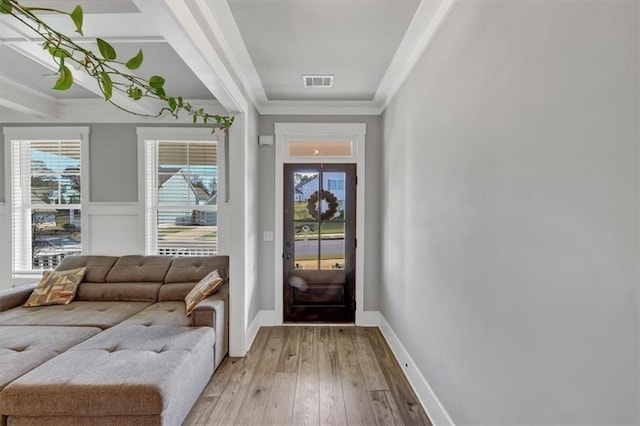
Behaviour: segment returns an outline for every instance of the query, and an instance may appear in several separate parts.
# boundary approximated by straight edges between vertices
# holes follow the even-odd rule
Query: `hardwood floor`
[[[183,425],[427,425],[431,424],[378,328],[348,326],[285,326],[261,328],[247,356],[243,358],[225,358],[185,421]]]

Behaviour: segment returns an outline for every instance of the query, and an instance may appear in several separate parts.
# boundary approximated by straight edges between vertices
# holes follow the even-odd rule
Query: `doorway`
[[[285,322],[340,322],[351,323],[355,321],[356,243],[356,164],[284,164],[283,193],[284,197],[283,214],[283,318]]]

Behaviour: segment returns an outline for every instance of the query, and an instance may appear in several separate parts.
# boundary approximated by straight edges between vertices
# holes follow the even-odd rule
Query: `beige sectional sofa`
[[[0,293],[0,425],[61,425],[80,424],[103,425],[180,425],[228,351],[228,282],[217,292],[198,304],[191,316],[186,316],[184,298],[197,282],[216,268],[223,279],[228,280],[228,256],[212,256],[172,258],[164,256],[74,256],[65,258],[56,270],[65,270],[87,267],[84,279],[72,304],[22,308],[34,286],[21,287]]]

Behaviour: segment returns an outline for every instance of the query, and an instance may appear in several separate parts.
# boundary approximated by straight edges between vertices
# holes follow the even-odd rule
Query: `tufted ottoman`
[[[0,390],[12,381],[44,362],[58,355],[73,346],[95,335],[101,331],[99,328],[85,327],[59,327],[43,326],[39,327],[15,326],[0,326]]]
[[[122,324],[102,332],[45,363],[8,385],[1,394],[0,409],[9,416],[9,425],[45,424],[50,425],[71,425],[76,424],[109,425],[133,424],[140,425],[180,425],[206,385],[214,370],[214,330],[209,327],[190,327],[162,324]]]

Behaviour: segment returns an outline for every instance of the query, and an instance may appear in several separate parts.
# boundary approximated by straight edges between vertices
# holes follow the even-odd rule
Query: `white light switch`
[[[271,231],[264,231],[263,234],[263,241],[273,241],[273,232]]]

